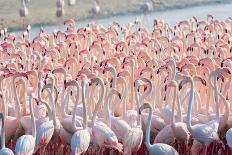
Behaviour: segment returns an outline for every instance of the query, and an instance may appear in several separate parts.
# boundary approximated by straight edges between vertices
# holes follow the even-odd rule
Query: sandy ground
[[[55,23],[61,20],[56,17],[56,0],[32,0],[27,4],[26,4],[29,10],[29,14],[27,18],[22,18],[19,16],[20,0],[0,0],[0,28],[8,27],[9,28],[22,28],[23,24],[28,23],[35,25],[39,25]],[[101,11],[98,17],[114,15],[117,14],[124,14],[130,12],[141,12],[141,6],[144,2],[144,0],[99,0],[100,2]],[[93,15],[89,12],[93,6],[93,0],[76,0],[76,5],[71,7],[67,5],[67,0],[65,0],[65,16],[62,18],[72,18],[77,20],[89,18],[93,18]],[[226,2],[230,0],[153,0],[153,9],[154,11],[158,10],[162,10],[179,7],[184,7],[188,6],[195,5],[210,3],[217,3]]]

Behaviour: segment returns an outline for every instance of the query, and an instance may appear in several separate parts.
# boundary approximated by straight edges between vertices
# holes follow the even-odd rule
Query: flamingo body
[[[31,135],[24,135],[22,136],[17,140],[15,150],[15,154],[18,155],[24,154],[31,155],[33,154],[35,145],[35,138]]]
[[[175,140],[175,139],[173,131],[171,125],[169,125],[171,124],[167,125],[159,132],[154,141],[154,143],[158,143],[173,144]]]
[[[119,140],[122,140],[127,134],[130,129],[130,126],[123,120],[119,118],[115,117],[111,117],[111,128],[112,130],[116,135]]]
[[[124,152],[124,154],[129,154],[136,153],[139,149],[142,143],[143,137],[143,133],[141,129],[139,128],[131,128],[127,134],[125,136],[123,140]]]
[[[226,133],[226,137],[227,143],[230,148],[232,148],[232,128],[230,128]]]
[[[156,143],[155,145],[154,143],[149,151],[150,154],[153,155],[178,155],[178,152],[172,147],[166,144],[160,143]]]
[[[49,142],[51,139],[53,135],[54,129],[53,121],[47,121],[49,122],[45,122],[38,127],[40,128],[37,128],[36,139],[36,149],[35,149],[36,151],[39,147],[40,146],[46,146]]]
[[[87,151],[88,148],[90,143],[91,137],[90,139],[90,134],[88,130],[80,130],[76,132],[75,132],[72,137],[71,140],[71,145],[72,155],[76,155],[81,154]]]
[[[99,125],[96,123],[97,124],[92,127],[92,133],[93,141],[99,145],[101,147],[106,147],[113,148],[121,152],[122,150],[122,144],[118,143],[118,140],[115,134],[109,127],[101,125]]]
[[[219,139],[218,135],[213,128],[208,125],[204,124],[197,124],[193,126],[192,125],[193,132],[191,132],[192,137],[201,143],[208,145],[209,144],[214,141],[220,140]]]
[[[4,148],[0,150],[0,154],[3,155],[14,155],[13,151],[7,148]]]

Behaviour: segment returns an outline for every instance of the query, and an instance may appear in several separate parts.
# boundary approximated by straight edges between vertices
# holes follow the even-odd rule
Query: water
[[[145,16],[140,14],[135,14],[121,15],[115,16],[99,19],[96,22],[103,25],[103,26],[107,26],[114,21],[118,22],[121,25],[125,25],[129,22],[133,22],[136,16],[141,16],[142,20],[146,27],[150,29],[152,28],[153,20],[154,19],[162,19],[170,25],[174,25],[177,22],[181,20],[188,19],[192,18],[192,16],[196,16],[199,19],[206,19],[207,14],[211,14],[216,18],[214,19],[224,20],[232,15],[231,8],[232,10],[232,3],[228,3],[230,4],[222,4],[208,5],[191,7],[180,9],[174,9],[156,12],[155,11],[150,13]],[[61,29],[64,27],[60,25],[48,25],[43,27],[45,31],[45,32],[50,33],[55,29]],[[84,20],[82,21],[77,21],[76,25],[78,26],[76,27],[81,27],[85,26],[90,22],[93,20]],[[34,27],[33,26],[31,35],[33,39],[33,37],[39,33],[40,27]],[[18,34],[22,32],[23,31],[17,31],[16,34]]]

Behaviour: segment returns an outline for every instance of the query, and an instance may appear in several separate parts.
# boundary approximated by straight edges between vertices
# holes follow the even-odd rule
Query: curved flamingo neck
[[[121,92],[122,96],[122,102],[121,103],[123,104],[123,108],[122,115],[124,116],[126,112],[126,93],[127,91],[126,82],[123,78],[119,77],[118,82],[119,80],[122,84],[122,88],[123,87]],[[114,105],[112,109],[112,113],[113,115],[117,106],[120,102],[120,100],[117,100]]]
[[[38,97],[40,102],[45,105],[48,110],[49,121],[50,120],[52,120],[52,110],[50,106],[46,101],[42,99],[41,94],[41,84],[39,81],[38,86]]]
[[[22,83],[22,97],[21,95],[19,101],[21,101],[22,102],[23,114],[26,114],[27,109],[26,100],[26,90],[27,86],[26,85],[26,81],[24,79],[20,79]]]
[[[102,80],[99,80],[99,83],[101,87],[101,93],[96,105],[95,106],[94,113],[93,114],[92,121],[93,125],[95,125],[97,113],[99,109],[100,104],[103,100],[103,99],[105,92],[105,88],[103,83]]]
[[[174,60],[170,59],[172,60],[169,60],[168,64],[170,64],[172,68],[172,80],[175,80],[176,76],[176,62],[175,64]]]

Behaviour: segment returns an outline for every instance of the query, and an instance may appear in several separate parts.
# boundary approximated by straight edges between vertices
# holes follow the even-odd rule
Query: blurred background
[[[87,19],[92,20],[96,20],[109,17],[116,16],[125,16],[133,14],[140,15],[149,14],[149,12],[170,12],[170,10],[176,10],[189,8],[199,6],[209,6],[213,9],[214,5],[222,4],[224,5],[229,4],[232,0],[76,0],[74,5],[68,5],[69,0],[64,0],[64,3],[62,7],[62,16],[57,16],[57,2],[63,0],[0,0],[0,28],[5,28],[6,26],[10,30],[17,30],[21,28],[25,27],[25,25],[30,24],[33,26],[39,26],[51,24],[55,24],[59,23],[63,19],[72,18],[78,21],[82,21]],[[28,14],[24,16],[20,16],[19,10],[24,7],[28,8]],[[193,16],[196,13],[189,9],[190,12]],[[168,16],[173,16],[172,11]],[[155,13],[151,18],[155,16]],[[23,3],[24,3],[25,1],[25,7]],[[227,17],[231,15],[230,13]],[[98,8],[96,8],[96,4]],[[176,12],[173,13],[176,14]]]

